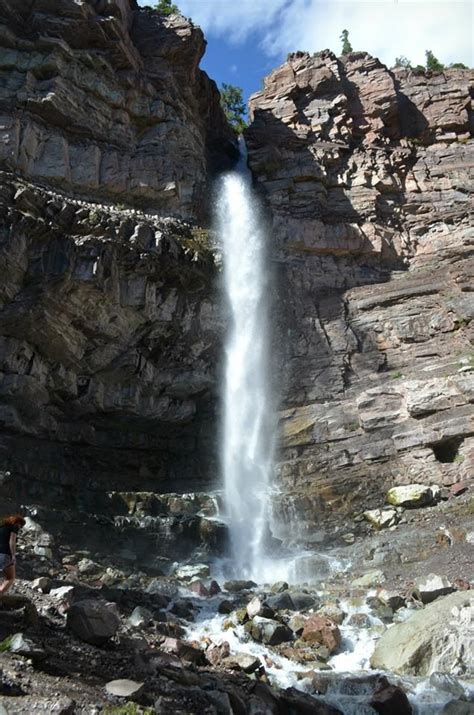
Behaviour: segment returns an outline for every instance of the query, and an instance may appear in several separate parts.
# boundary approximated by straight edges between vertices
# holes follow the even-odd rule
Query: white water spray
[[[219,192],[218,207],[219,232],[223,243],[225,291],[230,313],[231,325],[226,344],[226,362],[224,396],[224,427],[222,460],[224,475],[226,510],[228,515],[232,554],[236,576],[261,580],[264,555],[264,541],[268,528],[268,495],[273,469],[275,422],[269,376],[272,372],[270,353],[269,310],[269,273],[265,235],[262,220],[251,189],[250,174],[246,166],[245,146],[241,142],[241,159],[236,170],[223,178]]]

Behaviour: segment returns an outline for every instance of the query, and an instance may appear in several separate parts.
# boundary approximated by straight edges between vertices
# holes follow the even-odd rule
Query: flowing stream
[[[247,168],[245,145],[241,140],[241,157],[237,168],[222,179],[218,199],[218,227],[223,247],[225,293],[230,315],[230,329],[227,337],[224,394],[224,426],[222,460],[224,478],[226,510],[229,524],[233,568],[236,576],[261,580],[264,557],[264,543],[268,528],[268,495],[273,469],[275,425],[275,412],[269,377],[272,373],[270,348],[269,309],[270,278],[266,236],[258,205],[252,193],[250,172]]]

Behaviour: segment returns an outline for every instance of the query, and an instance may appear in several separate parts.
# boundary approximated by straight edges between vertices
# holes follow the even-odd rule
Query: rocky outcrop
[[[233,134],[227,125],[219,105],[219,95],[215,84],[197,67],[206,45],[201,31],[179,15],[165,16],[146,8],[139,8],[135,0],[51,1],[43,0],[19,4],[8,0],[0,2],[1,33],[0,90],[1,164],[27,178],[73,192],[76,197],[112,200],[187,219],[205,215],[210,171],[229,162]]]
[[[353,53],[339,59],[326,50],[313,56],[297,52],[266,78],[264,89],[250,99],[253,122],[246,133],[250,166],[270,216],[275,257],[278,262],[280,335],[285,337],[280,369],[286,380],[282,389],[280,483],[286,493],[276,506],[276,523],[299,513],[300,536],[310,539],[316,525],[337,511],[354,515],[365,505],[381,507],[386,490],[394,485],[412,483],[448,485],[472,474],[474,454],[472,320],[473,233],[470,220],[473,154],[471,100],[474,72],[456,69],[432,75],[402,69],[392,71],[365,53]],[[294,530],[282,528],[279,534],[294,537]]]

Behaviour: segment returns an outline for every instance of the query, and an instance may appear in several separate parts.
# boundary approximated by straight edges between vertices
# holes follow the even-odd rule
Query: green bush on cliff
[[[179,9],[176,4],[172,3],[171,0],[159,0],[157,4],[154,7],[155,10],[162,14],[167,15],[176,14],[180,14]]]
[[[246,107],[242,97],[243,90],[239,87],[229,84],[223,83],[220,90],[221,100],[221,105],[228,122],[237,134],[241,134],[247,125],[244,118],[246,113]]]
[[[433,72],[440,72],[445,69],[444,65],[436,58],[431,50],[425,50],[426,62],[426,69]]]
[[[351,44],[348,38],[349,38],[349,33],[347,29],[344,29],[341,34],[340,39],[342,43],[342,55],[347,54],[353,52],[353,49]]]

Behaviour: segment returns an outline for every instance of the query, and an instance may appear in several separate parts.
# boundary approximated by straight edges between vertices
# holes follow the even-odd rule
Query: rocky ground
[[[109,713],[243,713],[397,713],[472,713],[474,705],[465,686],[473,675],[469,668],[469,620],[472,616],[472,494],[467,483],[464,491],[440,502],[438,493],[391,494],[392,502],[417,500],[417,506],[384,505],[376,528],[373,513],[354,523],[353,531],[312,557],[313,581],[295,585],[216,580],[216,563],[175,564],[168,576],[152,575],[146,566],[71,548],[67,543],[57,543],[36,519],[29,518],[20,540],[19,579],[0,607],[1,691],[0,712]],[[421,678],[427,679],[427,694],[420,696]]]

